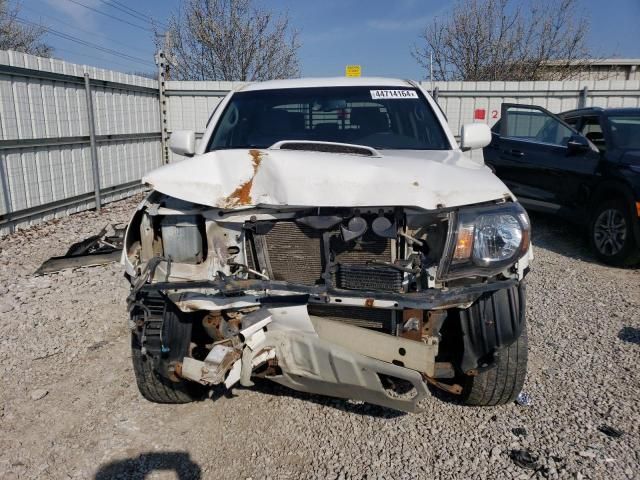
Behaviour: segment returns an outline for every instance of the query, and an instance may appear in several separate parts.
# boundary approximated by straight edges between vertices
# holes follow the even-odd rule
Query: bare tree
[[[29,23],[23,23],[19,21],[18,16],[20,12],[20,8],[19,4],[10,6],[6,0],[0,0],[0,50],[12,50],[45,57],[50,57],[53,52],[53,48],[42,41],[42,37],[46,32],[46,28],[41,26]]]
[[[169,19],[167,32],[157,38],[164,38],[162,44],[170,66],[169,77],[181,80],[230,80],[253,81],[294,77],[299,74],[297,53],[299,46],[297,32],[291,28],[288,15],[277,16],[272,12],[256,7],[251,0],[185,0],[183,8]]]
[[[589,26],[585,18],[578,13],[577,0],[527,0],[528,8],[523,7],[523,3],[511,0],[459,0],[446,18],[436,18],[425,29],[420,37],[422,44],[414,48],[413,55],[422,66],[429,69],[431,53],[433,57],[434,80],[515,80],[562,79],[569,78],[589,63],[590,52],[585,44]]]

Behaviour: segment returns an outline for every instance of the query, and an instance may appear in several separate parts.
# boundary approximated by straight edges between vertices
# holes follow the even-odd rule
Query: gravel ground
[[[533,400],[530,406],[509,405],[496,408],[469,408],[435,397],[425,400],[422,414],[404,414],[372,406],[293,392],[267,382],[252,389],[234,389],[234,394],[187,405],[163,406],[143,401],[136,389],[130,360],[125,304],[128,287],[117,264],[34,278],[30,275],[46,257],[63,254],[71,243],[96,233],[105,223],[126,221],[138,198],[110,205],[100,214],[86,212],[0,239],[0,360],[3,366],[0,387],[0,478],[97,478],[291,478],[573,478],[606,479],[639,478],[640,454],[639,402],[640,384],[640,269],[618,270],[597,264],[573,229],[552,218],[533,216],[535,260],[528,282],[528,312],[530,347],[529,375],[525,388]],[[509,457],[510,450],[526,448],[540,459],[537,472],[519,467]],[[605,424],[624,432],[620,438],[611,438],[597,429]]]

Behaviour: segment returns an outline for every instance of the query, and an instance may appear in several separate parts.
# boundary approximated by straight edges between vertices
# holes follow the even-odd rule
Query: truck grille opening
[[[277,280],[306,285],[315,285],[324,284],[323,273],[327,264],[323,243],[323,232],[292,221],[264,222],[266,225],[262,228],[249,232],[247,249],[249,266],[254,269],[267,270],[273,280]],[[380,237],[369,231],[355,242],[344,242],[339,233],[339,225],[331,229],[330,254],[336,265],[332,274],[332,281],[336,287],[346,289],[400,291],[402,287],[403,272],[395,269],[378,265],[373,265],[369,262],[392,262],[395,245],[392,240]]]

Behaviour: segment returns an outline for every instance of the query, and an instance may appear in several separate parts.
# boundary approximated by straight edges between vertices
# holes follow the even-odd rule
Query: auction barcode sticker
[[[414,90],[370,90],[372,99],[398,99],[415,98],[419,98],[417,94]]]

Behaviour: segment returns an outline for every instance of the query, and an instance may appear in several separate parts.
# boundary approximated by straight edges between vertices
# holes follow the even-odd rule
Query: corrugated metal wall
[[[523,82],[421,82],[422,86],[429,91],[437,91],[437,101],[445,113],[454,135],[459,136],[461,126],[466,123],[483,121],[491,126],[500,118],[500,105],[504,102],[536,104],[556,113],[580,107],[581,97],[585,106],[618,107],[640,107],[640,80],[606,80],[604,81],[547,81]],[[204,131],[206,123],[213,109],[230,89],[244,84],[240,82],[196,82],[168,81],[167,85],[168,121],[169,131],[182,130],[195,130],[199,139]],[[485,120],[474,119],[474,111],[484,110]],[[469,153],[472,158],[481,160],[482,151],[473,151]],[[172,162],[183,158],[170,153]]]
[[[196,132],[196,139],[200,139],[210,116],[214,109],[231,89],[244,85],[244,82],[202,81],[167,81],[165,93],[167,104],[167,124],[168,134],[177,130],[192,130]],[[169,152],[169,162],[177,161],[184,158]]]
[[[146,78],[12,52],[0,52],[0,234],[46,219],[93,207],[93,183],[84,72],[90,75],[95,122],[100,182],[105,201],[121,198],[141,189],[138,182],[144,173],[162,164],[158,82]],[[437,100],[447,116],[454,134],[459,135],[462,124],[479,121],[493,125],[500,115],[500,104],[505,102],[538,104],[555,113],[581,106],[640,107],[640,81],[605,80],[600,81],[485,82],[422,82],[425,89],[437,92]],[[176,130],[195,130],[200,139],[210,114],[224,96],[242,82],[193,82],[169,81],[164,84],[166,107],[166,135]],[[475,110],[484,110],[484,120],[473,119]],[[168,161],[178,161],[180,157],[170,154]],[[472,158],[481,157],[481,151],[473,151]]]
[[[525,82],[432,82],[421,82],[423,87],[430,91],[437,89],[437,99],[447,116],[451,129],[458,136],[461,125],[480,120],[474,120],[474,110],[485,109],[485,122],[492,126],[500,116],[500,105],[505,102],[512,103],[532,104],[541,106],[554,113],[558,113],[583,106],[616,107],[640,107],[640,80],[625,81],[615,80],[605,80],[603,81],[547,81]],[[579,104],[583,95],[584,106]]]
[[[84,74],[89,73],[94,112],[100,182],[103,199],[107,202],[140,190],[139,180],[143,173],[161,164],[158,86],[156,80],[13,52],[0,50],[0,234],[47,219],[95,206],[87,104]]]

